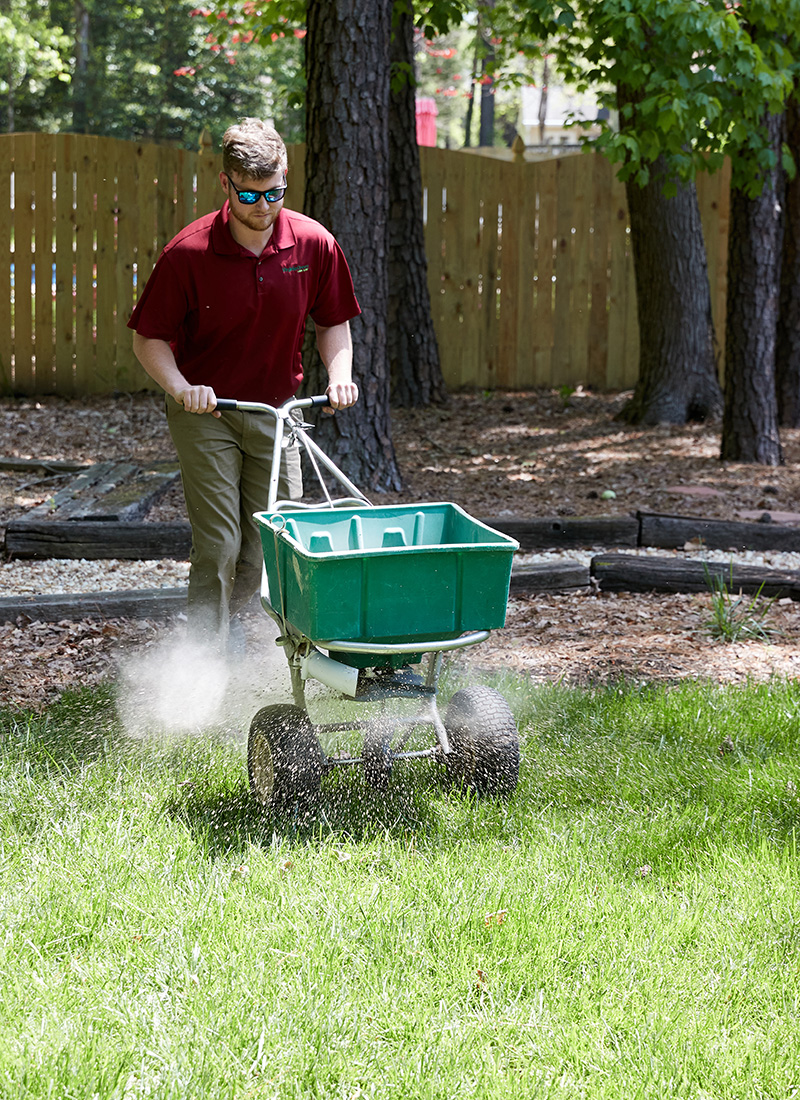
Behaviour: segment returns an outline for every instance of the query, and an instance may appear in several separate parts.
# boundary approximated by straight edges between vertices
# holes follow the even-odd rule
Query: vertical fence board
[[[54,372],[54,312],[53,275],[54,221],[53,180],[55,149],[55,136],[50,134],[36,134],[35,139],[34,190],[35,194],[34,229],[34,306],[33,310],[35,367],[35,384],[37,393],[48,393],[53,391],[55,381]]]
[[[118,143],[119,166],[117,192],[117,240],[115,334],[116,353],[115,388],[120,391],[140,390],[145,383],[146,376],[132,353],[132,331],[126,327],[133,308],[136,248],[137,211],[136,206],[137,186],[136,163],[123,143]]]
[[[461,153],[448,175],[445,224],[445,286],[447,291],[445,313],[459,347],[461,360],[458,382],[459,386],[475,386],[480,384],[479,312],[480,246],[480,222],[479,175],[472,170],[472,156]]]
[[[209,139],[208,144],[203,144],[201,137],[201,144],[196,163],[196,181],[195,212],[194,217],[199,217],[220,207],[224,199],[219,182],[218,176],[221,168],[221,156],[215,153]],[[292,209],[302,211],[302,177],[300,183],[299,205],[292,204]],[[293,177],[292,183],[296,186],[296,182]]]
[[[575,169],[575,186],[573,207],[572,264],[570,275],[571,301],[569,328],[569,359],[568,370],[563,382],[571,385],[586,381],[588,376],[588,353],[590,338],[591,228],[593,219],[594,195],[592,169],[593,159],[586,155],[573,158]]]
[[[185,150],[179,149],[177,190],[179,198],[178,206],[180,211],[179,225],[178,229],[182,228],[194,220],[196,216],[195,211],[194,186],[197,157]]]
[[[303,213],[305,172],[305,144],[287,146],[287,159],[288,163],[287,178],[287,192],[285,198],[285,204],[288,208]],[[220,190],[220,201],[222,196]]]
[[[535,385],[552,385],[553,375],[554,316],[553,312],[554,290],[553,283],[556,241],[557,166],[554,160],[533,164],[533,177],[536,182],[537,223],[536,230],[535,283],[533,331],[534,353],[534,369],[533,380]]]
[[[98,164],[96,210],[96,363],[93,386],[99,392],[109,392],[115,388],[116,374],[117,245],[117,178],[120,170],[116,156],[116,142],[112,138],[98,137]]]
[[[564,157],[557,162],[558,170],[556,227],[554,329],[553,367],[554,377],[562,383],[569,379],[571,373],[570,364],[572,312],[572,279],[574,264],[574,240],[573,229],[575,218],[575,197],[577,157]]]
[[[36,392],[35,379],[32,286],[33,242],[34,228],[34,161],[35,155],[34,134],[17,134],[14,143],[14,168],[15,198],[14,221],[14,295],[15,367],[14,378],[16,391],[30,394]]]
[[[156,147],[144,144],[138,147],[137,198],[138,219],[138,241],[136,253],[137,275],[137,289],[141,292],[155,264],[158,255],[156,225],[157,221],[156,162]]]
[[[606,367],[608,358],[609,288],[609,257],[612,166],[606,157],[596,156],[591,158],[593,170],[593,193],[594,201],[590,255],[591,284],[590,289],[590,308],[586,373],[586,382],[590,387],[602,389],[606,383]]]
[[[501,193],[503,165],[498,162],[486,163],[484,175],[483,199],[481,207],[483,223],[482,230],[481,319],[481,352],[484,368],[487,385],[501,385],[500,378],[509,367],[502,351],[501,338],[502,292],[501,281],[502,247],[501,214],[502,206],[497,197]]]
[[[56,250],[55,254],[56,274],[55,303],[55,392],[67,395],[75,394],[75,330],[74,289],[75,263],[75,221],[74,194],[76,167],[74,135],[61,135],[56,147]]]
[[[623,389],[635,384],[638,368],[638,325],[625,192],[612,167],[601,157],[572,154],[526,163],[426,147],[421,150],[429,289],[445,381],[452,388],[556,386],[584,381],[598,388]],[[7,391],[77,393],[136,388],[148,384],[133,356],[126,320],[164,244],[189,221],[220,206],[219,159],[209,143],[196,153],[85,135],[0,135],[0,202],[9,202],[9,215],[0,226],[0,385]],[[724,337],[730,166],[723,172],[697,180],[715,322],[720,344]],[[287,206],[302,209],[305,147],[291,146]]]
[[[443,331],[444,321],[443,317],[444,283],[445,275],[443,245],[443,198],[446,188],[443,151],[433,148],[420,149],[423,179],[424,229],[429,293],[433,322],[437,334]],[[439,337],[440,357],[443,365],[448,351]]]
[[[11,250],[13,226],[12,191],[13,153],[13,137],[0,155],[0,209],[8,208],[10,217],[0,217],[0,393],[10,393],[14,391],[13,370],[13,322],[11,273],[13,260],[13,255]]]
[[[175,208],[175,172],[168,150],[163,146],[158,146],[156,150],[156,167],[155,178],[157,182],[156,191],[156,259],[174,234]]]
[[[536,196],[532,181],[531,167],[521,159],[505,166],[510,180],[508,186],[515,196],[517,209],[517,224],[515,229],[517,282],[516,287],[516,327],[513,333],[513,347],[509,349],[507,360],[501,364],[501,370],[498,374],[498,384],[505,388],[511,388],[532,385],[535,374],[532,333],[534,306],[535,250],[536,220]]]
[[[96,307],[95,298],[95,211],[97,192],[97,138],[81,134],[78,138],[78,163],[76,187],[76,259],[75,266],[76,300],[75,350],[76,364],[76,386],[80,393],[94,392],[95,362],[95,345],[94,336]]]
[[[520,287],[519,256],[519,234],[521,230],[521,209],[519,181],[514,164],[502,164],[498,190],[498,212],[499,230],[497,299],[497,378],[496,385],[505,386],[517,371],[517,336],[519,321]],[[482,381],[479,374],[477,381]]]

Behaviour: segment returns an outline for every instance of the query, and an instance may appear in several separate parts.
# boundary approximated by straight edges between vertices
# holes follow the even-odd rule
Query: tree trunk
[[[389,368],[387,346],[388,269],[387,250],[389,146],[388,125],[390,71],[389,52],[392,0],[310,0],[308,5],[306,47],[307,102],[307,134],[305,212],[325,225],[338,238],[350,265],[363,315],[352,323],[354,350],[354,375],[361,393],[358,403],[348,411],[319,419],[316,437],[328,454],[358,485],[378,491],[400,489],[401,482],[391,438]],[[306,342],[306,392],[324,392],[327,376],[315,351],[312,355]]]
[[[389,227],[389,289],[388,344],[393,404],[410,407],[445,401],[447,396],[441,371],[438,347],[431,314],[422,211],[422,189],[419,148],[416,139],[415,93],[413,75],[413,10],[410,0],[400,0],[395,6],[390,60],[396,73],[391,90],[389,113],[389,184],[390,204]]]
[[[467,108],[465,117],[464,148],[471,148],[471,139],[477,76],[479,65],[480,41],[476,36],[476,43],[474,52],[470,79],[470,83]]]
[[[793,178],[786,180],[784,200],[784,234],[782,252],[780,306],[777,336],[776,359],[776,387],[779,423],[787,427],[800,427],[800,83],[795,86],[794,96],[788,102],[786,116],[786,140],[794,158],[797,171]]]
[[[728,255],[727,313],[725,363],[725,405],[723,418],[721,456],[722,460],[778,465],[783,461],[778,429],[775,366],[782,233],[779,186],[782,115],[766,115],[764,123],[776,155],[776,167],[765,174],[763,190],[757,198],[749,198],[741,188],[732,187]]]
[[[73,130],[77,133],[84,133],[88,131],[88,93],[90,38],[90,12],[81,0],[75,0],[74,5],[75,31],[75,69],[72,83],[73,97]]]
[[[626,184],[634,262],[640,341],[639,377],[633,396],[621,413],[621,418],[635,424],[682,423],[717,417],[722,410],[722,395],[717,374],[715,343],[705,248],[695,185],[679,185],[675,197],[666,198],[663,191],[666,179],[662,160],[655,161],[649,182],[642,188],[630,179]]]
[[[495,49],[492,41],[491,12],[495,5],[495,0],[481,0],[478,10],[479,24],[479,34],[483,49],[481,65],[481,87],[479,133],[478,147],[490,147],[494,146],[495,112],[494,82],[489,71],[495,59]]]

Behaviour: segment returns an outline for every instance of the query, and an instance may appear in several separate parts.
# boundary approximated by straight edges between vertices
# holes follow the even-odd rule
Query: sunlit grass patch
[[[248,790],[242,737],[223,729],[190,736],[128,739],[117,720],[111,694],[74,694],[40,716],[7,712],[0,722],[0,834],[2,938],[0,997],[0,1095],[19,1097],[485,1097],[789,1096],[797,1084],[800,920],[796,832],[800,810],[800,689],[787,683],[742,687],[617,685],[586,691],[503,678],[495,682],[512,705],[523,740],[521,780],[511,800],[481,801],[452,794],[433,763],[396,767],[388,793],[375,795],[356,768],[326,777],[321,804],[311,813],[275,816],[256,805]]]

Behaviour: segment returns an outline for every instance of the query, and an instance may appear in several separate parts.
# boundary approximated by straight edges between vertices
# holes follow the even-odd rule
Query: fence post
[[[217,175],[219,168],[218,158],[214,151],[211,132],[205,127],[200,135],[196,170],[196,204],[194,216],[199,217],[221,206],[221,192],[218,184]]]

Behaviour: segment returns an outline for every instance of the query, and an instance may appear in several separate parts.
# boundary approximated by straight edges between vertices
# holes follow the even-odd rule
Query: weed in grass
[[[704,624],[712,636],[731,643],[742,638],[755,638],[768,641],[777,631],[775,627],[767,623],[766,619],[773,605],[775,597],[766,600],[761,597],[763,583],[752,598],[747,600],[741,591],[735,597],[732,592],[733,565],[730,566],[730,586],[721,574],[712,574],[704,562],[705,579],[711,594],[712,616]]]

